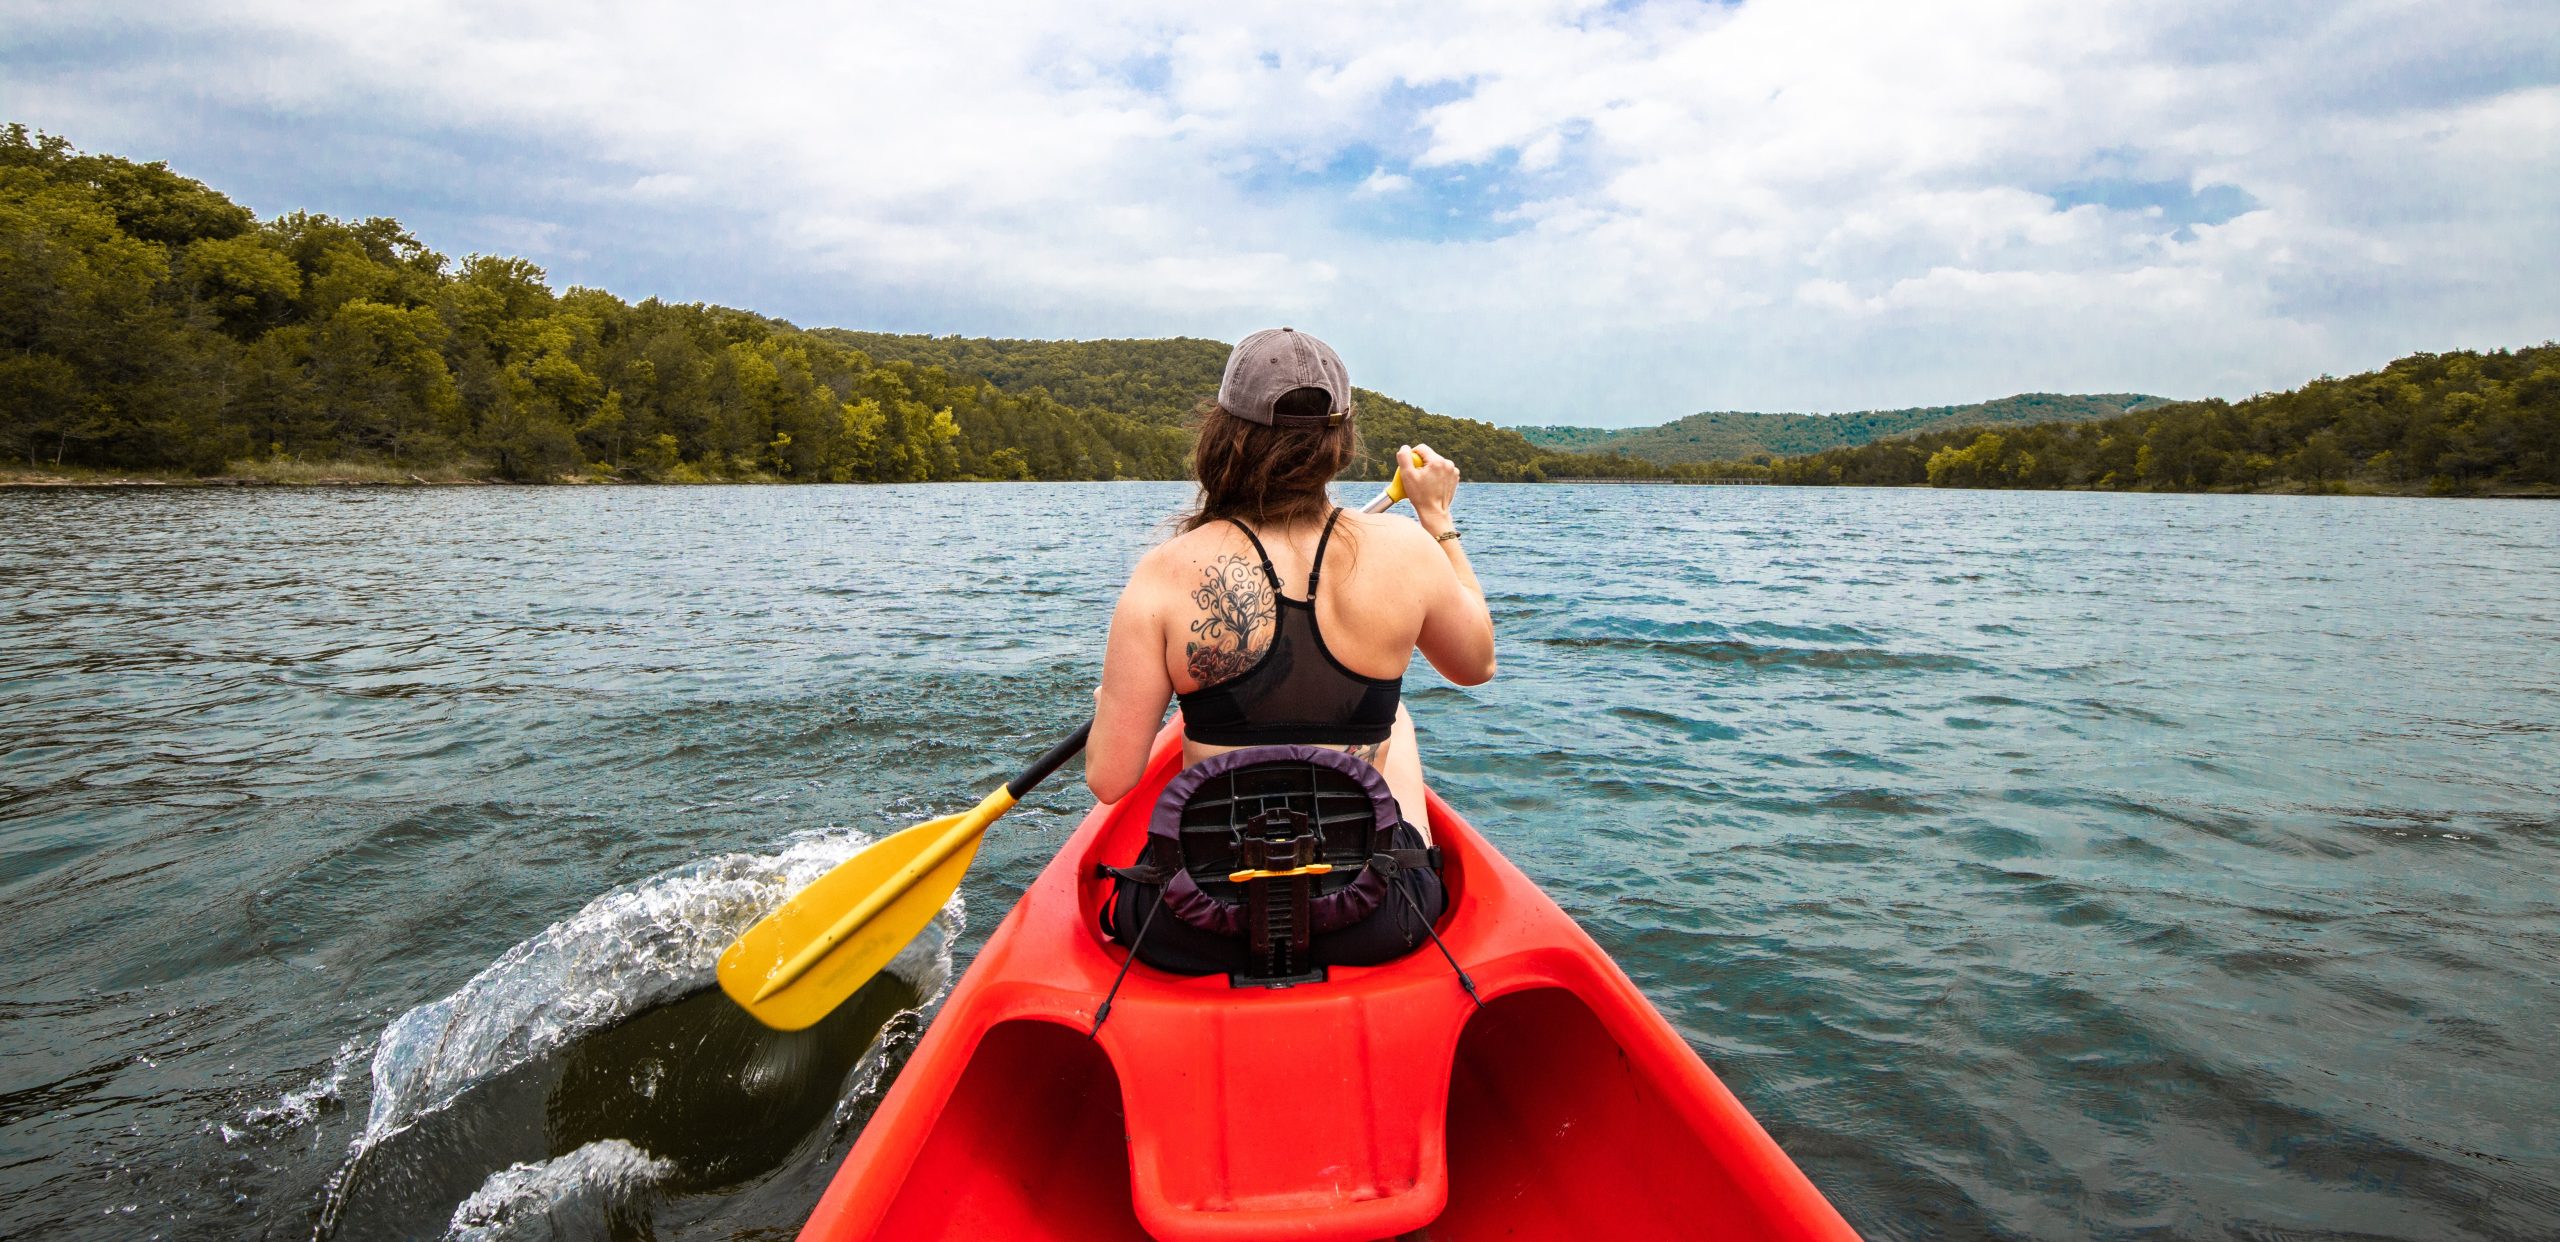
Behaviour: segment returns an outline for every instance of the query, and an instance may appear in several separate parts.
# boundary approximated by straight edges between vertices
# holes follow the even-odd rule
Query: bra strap
[[[1251,543],[1259,559],[1265,576],[1276,595],[1282,593],[1281,581],[1266,551],[1253,531],[1239,519],[1230,518],[1226,519],[1246,536]]]
[[[1323,560],[1330,536],[1343,510],[1336,506],[1330,513],[1322,531],[1311,565],[1306,596],[1311,604],[1315,598]]]

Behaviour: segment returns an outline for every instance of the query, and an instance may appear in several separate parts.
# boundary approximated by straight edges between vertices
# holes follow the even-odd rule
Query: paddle
[[[717,978],[723,990],[757,1020],[776,1030],[800,1030],[815,1023],[845,1001],[917,936],[954,893],[989,825],[1086,746],[1090,720],[966,812],[921,823],[875,843],[808,886],[729,945],[718,961]],[[1363,512],[1382,512],[1404,498],[1401,470]]]

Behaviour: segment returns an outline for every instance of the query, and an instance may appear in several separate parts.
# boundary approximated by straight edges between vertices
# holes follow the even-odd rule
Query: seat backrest
[[[1247,907],[1260,968],[1235,974],[1238,984],[1300,979],[1309,968],[1302,959],[1311,902],[1354,884],[1372,854],[1387,847],[1389,831],[1398,823],[1397,806],[1382,777],[1368,763],[1341,751],[1309,746],[1251,747],[1214,756],[1180,774],[1167,787],[1150,826],[1150,836],[1176,858],[1203,895],[1225,905]],[[1321,863],[1331,871],[1279,880],[1231,878],[1240,871],[1301,869]],[[1270,890],[1286,887],[1285,900]]]
[[[1274,839],[1291,829],[1311,830],[1318,838],[1315,860],[1334,864],[1335,872],[1314,878],[1316,893],[1330,892],[1348,884],[1384,836],[1370,793],[1353,777],[1334,769],[1291,760],[1277,760],[1240,767],[1201,784],[1181,807],[1179,833],[1183,862],[1203,891],[1225,900],[1242,900],[1241,885],[1231,882],[1228,875],[1249,865],[1243,839],[1254,832]]]

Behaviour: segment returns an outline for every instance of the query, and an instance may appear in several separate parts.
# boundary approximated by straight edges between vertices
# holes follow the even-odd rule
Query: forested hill
[[[0,466],[270,474],[297,463],[359,464],[396,478],[414,469],[535,480],[571,475],[645,481],[1182,478],[1189,439],[1179,416],[1216,386],[1226,347],[1208,341],[1002,342],[804,331],[786,322],[724,307],[624,301],[599,289],[554,290],[534,263],[494,255],[448,260],[388,218],[349,221],[300,212],[262,221],[218,192],[161,165],[85,153],[17,124],[0,130]],[[1384,477],[1383,449],[1424,438],[1467,461],[1472,478],[1508,479],[1646,469],[1626,460],[1565,458],[1487,424],[1439,417],[1374,393],[1363,397],[1368,477]]]
[[[2430,494],[2560,494],[2560,344],[2521,349],[2415,354],[2373,371],[2231,402],[2218,399],[2162,405],[2093,422],[1938,431],[1788,459],[1765,472],[1771,482],[2039,489],[2069,488],[2164,491],[2423,491]]]
[[[1042,342],[809,331],[746,311],[551,288],[537,265],[497,255],[448,260],[386,217],[351,221],[298,212],[266,220],[164,165],[90,154],[13,124],[0,137],[0,468],[293,474],[286,465],[356,463],[395,479],[413,470],[522,479],[886,481],[1183,477],[1189,408],[1214,391],[1227,347],[1203,340]],[[1471,478],[1722,476],[1785,482],[2175,490],[2356,487],[2451,492],[2560,489],[2560,346],[2412,356],[2379,371],[2237,402],[2031,395],[1982,405],[1829,417],[1709,414],[1637,433],[1538,428],[1551,445],[1362,390],[1363,478],[1383,478],[1395,443],[1426,440],[1461,460]],[[1889,431],[1898,419],[1943,428],[1764,462],[1704,459],[1790,451],[1811,434],[1841,446]]]
[[[1000,339],[913,335],[821,328],[815,334],[851,346],[880,361],[939,367],[953,374],[981,377],[1010,394],[1040,389],[1068,406],[1111,409],[1162,424],[1178,424],[1202,397],[1216,392],[1230,346],[1225,343],[1197,338],[1093,340],[1089,341]]]
[[[985,380],[1004,393],[1030,400],[1054,400],[1076,409],[1119,412],[1164,427],[1182,426],[1198,402],[1216,392],[1230,347],[1224,343],[1196,338],[1074,341],[943,337],[818,329],[813,334],[860,350],[872,358],[902,362]],[[1536,480],[1553,475],[1618,475],[1659,472],[1620,457],[1578,454],[1537,446],[1514,431],[1478,421],[1435,414],[1371,390],[1358,389],[1364,458],[1352,473],[1369,480],[1386,478],[1385,453],[1402,443],[1426,443],[1462,462],[1469,478],[1502,481]]]
[[[1859,445],[1891,437],[1959,427],[1996,427],[2097,420],[2167,403],[2161,398],[2138,394],[2077,395],[2030,393],[1968,405],[1921,407],[1825,415],[1788,413],[1704,412],[1659,426],[1624,429],[1606,429],[1572,426],[1532,426],[1517,429],[1532,443],[1566,452],[1619,453],[1659,463],[1731,461],[1770,456],[1791,456]]]

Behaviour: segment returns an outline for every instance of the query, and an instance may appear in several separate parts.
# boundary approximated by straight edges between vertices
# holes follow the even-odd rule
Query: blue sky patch
[[[1110,67],[1110,76],[1142,92],[1152,95],[1163,95],[1171,84],[1172,60],[1168,53],[1159,51],[1122,60]]]
[[[1250,192],[1304,195],[1320,199],[1343,226],[1371,236],[1433,242],[1488,241],[1518,231],[1524,224],[1508,216],[1529,199],[1525,177],[1518,172],[1515,154],[1505,150],[1497,159],[1477,164],[1420,166],[1364,143],[1344,147],[1319,167],[1260,164],[1241,181]],[[1373,178],[1385,179],[1385,185],[1371,187]]]
[[[2122,177],[2098,177],[2066,183],[2042,190],[2063,210],[2088,204],[2136,213],[2157,209],[2167,228],[2183,233],[2196,225],[2219,225],[2259,207],[2259,201],[2239,187],[2227,184],[2210,184],[2197,188],[2182,180],[2144,180]]]
[[[1284,162],[1277,156],[1257,163],[1239,182],[1249,193],[1309,195],[1322,200],[1340,227],[1366,236],[1437,243],[1491,241],[1527,227],[1515,214],[1525,203],[1557,194],[1583,172],[1577,156],[1585,124],[1567,130],[1562,158],[1534,172],[1520,167],[1518,150],[1505,148],[1478,162],[1420,165],[1430,130],[1425,119],[1430,110],[1468,97],[1477,87],[1472,77],[1414,82],[1399,79],[1381,93],[1374,114],[1376,139],[1348,144],[1315,161]]]

